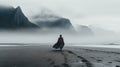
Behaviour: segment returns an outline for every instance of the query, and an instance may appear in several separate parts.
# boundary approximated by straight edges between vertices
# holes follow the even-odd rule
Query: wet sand
[[[51,45],[36,45],[32,44],[34,45],[20,45],[16,46],[18,45],[9,46],[11,45],[7,46],[0,46],[0,67],[120,67],[120,53],[118,48],[115,52],[114,49],[112,49],[106,48],[108,49],[102,48],[94,48],[96,47],[92,48],[86,47],[70,46],[66,46],[63,50],[64,51],[54,50]]]

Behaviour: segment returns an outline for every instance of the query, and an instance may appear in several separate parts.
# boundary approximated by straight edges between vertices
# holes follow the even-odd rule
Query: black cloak
[[[53,48],[58,49],[58,48],[62,49],[64,46],[64,41],[63,37],[59,37],[57,42],[54,46],[53,44]]]

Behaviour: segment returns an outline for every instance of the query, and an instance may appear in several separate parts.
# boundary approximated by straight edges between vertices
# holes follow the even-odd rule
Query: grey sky
[[[41,8],[48,8],[57,14],[61,16],[69,18],[72,22],[74,24],[90,25],[94,25],[99,26],[103,28],[110,29],[108,30],[120,31],[120,0],[0,0],[0,4],[2,4],[11,5],[15,7],[17,6],[21,6],[23,11],[24,12],[26,16],[30,17],[31,15],[39,13]]]

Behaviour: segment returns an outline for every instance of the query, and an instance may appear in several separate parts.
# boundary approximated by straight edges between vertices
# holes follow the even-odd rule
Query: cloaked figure
[[[64,46],[64,40],[61,34],[60,37],[59,37],[57,42],[54,46],[53,44],[53,48],[58,49],[59,47],[61,51]]]

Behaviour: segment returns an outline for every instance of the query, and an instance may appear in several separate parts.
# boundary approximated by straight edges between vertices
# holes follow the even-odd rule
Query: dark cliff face
[[[13,26],[15,23],[15,26],[19,28],[19,27],[24,28],[33,27],[37,27],[35,24],[31,23],[28,19],[23,13],[20,7],[17,7],[15,10],[13,21]]]
[[[24,28],[29,28],[36,27],[38,26],[30,22],[27,18],[23,13],[20,7],[15,8],[17,9],[11,7],[7,8],[2,7],[1,9],[0,7],[0,28],[3,29],[11,29]]]
[[[68,29],[68,30],[73,28],[72,24],[71,24],[69,19],[61,18],[59,19],[58,19],[51,21],[43,21],[37,22],[38,25],[43,28],[53,28],[62,29],[66,29],[64,30]]]
[[[0,9],[0,28],[9,28],[11,24],[11,22],[13,18],[14,12],[14,8],[10,8],[2,7]]]
[[[41,11],[43,12],[33,17],[34,22],[37,24],[38,24],[38,25],[42,30],[42,28],[46,30],[52,30],[56,29],[70,31],[75,31],[74,28],[69,19],[58,16],[52,12],[52,13],[49,11],[45,11],[47,10],[43,11]]]

